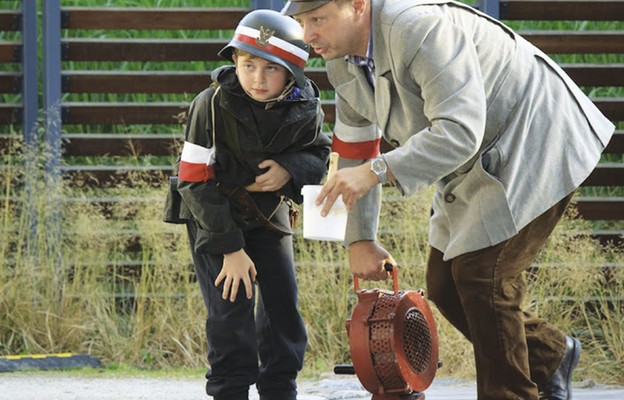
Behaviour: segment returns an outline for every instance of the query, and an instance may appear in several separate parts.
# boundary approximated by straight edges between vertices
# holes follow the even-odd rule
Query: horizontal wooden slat
[[[165,187],[167,183],[168,177],[173,173],[173,167],[169,166],[130,166],[126,165],[120,166],[79,166],[75,165],[62,167],[63,177],[72,182],[73,186],[86,187],[96,186],[99,187],[117,187],[121,182],[132,188],[133,182],[140,181],[142,184],[147,183],[157,186]]]
[[[210,77],[211,71],[99,71],[66,71],[62,73],[62,90],[66,93],[197,93],[209,86],[212,81]],[[329,82],[324,68],[309,68],[304,72],[323,90],[333,90]],[[0,88],[2,87],[3,77],[0,73]],[[9,85],[9,77],[6,77],[7,83]]]
[[[210,71],[101,71],[65,71],[62,75],[62,88],[65,93],[197,93],[207,87],[211,82]],[[564,64],[563,67],[577,84],[584,86],[624,86],[624,64],[591,64],[587,65],[579,64]],[[306,75],[316,83],[321,90],[333,90],[324,68],[317,67],[305,69]],[[19,89],[19,74],[13,73],[0,73],[0,92]]]
[[[611,53],[620,54],[624,53],[624,33],[617,31],[595,31],[591,32],[587,31],[578,32],[574,31],[523,31],[518,33],[546,53],[557,54],[609,54]]]
[[[114,134],[102,133],[96,134],[92,133],[86,134],[65,134],[62,138],[62,148],[64,156],[127,156],[142,155],[169,156],[178,154],[183,138],[183,133],[181,129],[179,135],[173,135],[169,133],[145,134]],[[19,136],[8,134],[0,134],[0,152],[9,149],[13,140],[21,141]]]
[[[189,40],[159,39],[149,40],[133,39],[125,40],[121,39],[115,40],[72,39],[62,41],[62,61],[152,61],[159,62],[182,61],[223,61],[217,54],[228,42],[224,39],[201,39]]]
[[[576,207],[579,212],[579,216],[586,220],[624,220],[624,197],[612,197],[608,198],[600,197],[581,197],[577,200]]]
[[[92,181],[104,186],[108,183],[118,180],[129,173],[142,173],[148,176],[166,176],[171,173],[172,167],[166,166],[81,166],[77,165],[73,166],[64,167],[65,174],[72,179],[77,176],[93,177]],[[600,164],[592,173],[582,186],[624,186],[624,164]]]
[[[0,103],[0,124],[4,125],[13,124],[19,123],[21,118],[22,113],[22,109],[21,105],[17,104],[10,104]]]
[[[597,197],[579,197],[574,199],[574,206],[579,212],[579,217],[585,220],[597,221],[620,220],[624,219],[624,197],[605,198]],[[77,203],[81,204],[86,203],[98,206],[105,210],[111,210],[121,204],[127,205],[136,208],[141,208],[143,204],[153,202],[157,199],[146,197],[120,196],[111,196],[107,197],[87,197],[65,198],[64,202],[72,204]],[[406,201],[407,197],[392,196],[384,197],[384,201],[392,203],[399,203]],[[10,200],[15,201],[15,199]]]
[[[603,244],[613,244],[618,247],[624,246],[624,231],[620,230],[595,230],[588,233],[591,237],[597,240]]]
[[[181,136],[174,137],[170,134],[67,134],[63,136],[63,154],[67,156],[100,156],[104,155],[117,156],[149,155],[160,156],[169,156],[175,154],[179,151]]]
[[[617,246],[622,246],[624,243],[623,234],[624,236],[624,231],[594,231],[587,233],[589,236],[597,240],[601,243],[605,244],[609,243],[613,243]],[[139,237],[136,237],[135,240],[128,240],[125,245],[121,250],[125,252],[140,252],[143,250],[141,245],[141,241]]]
[[[126,39],[107,40],[95,39],[67,39],[62,42],[62,57],[64,61],[220,61],[218,53],[228,42],[224,39],[164,40]],[[568,32],[527,31],[519,33],[546,53],[559,54],[579,53],[584,54],[593,54],[624,53],[624,33],[611,31],[591,32]]]
[[[176,124],[180,122],[176,117],[181,113],[187,111],[189,104],[184,102],[156,103],[86,103],[70,102],[62,105],[62,120],[63,124]],[[323,101],[322,107],[325,113],[325,122],[333,123],[335,117],[334,104],[333,100]]]
[[[182,71],[131,71],[127,72],[109,71],[74,71],[62,73],[63,91],[67,93],[198,93],[211,84],[210,72]]]
[[[562,63],[561,66],[579,86],[624,86],[624,64],[617,63],[611,64],[568,64]],[[328,80],[325,68],[314,67],[306,69],[306,75],[312,79],[322,90],[333,89]]]
[[[182,139],[182,132],[178,135],[164,134],[69,134],[63,135],[63,154],[67,156],[123,156],[139,154],[146,154],[164,156],[175,154],[174,150]],[[604,153],[624,154],[624,131],[617,131],[606,148]],[[7,149],[11,138],[7,135],[0,135],[0,150]],[[388,151],[393,147],[387,146],[382,151]]]
[[[2,41],[0,44],[0,62],[12,63],[14,62],[16,63],[20,61],[21,57],[21,50],[22,46],[20,42],[12,41]]]
[[[624,186],[624,163],[600,163],[598,166],[582,184],[584,186]]]
[[[61,10],[63,17],[63,29],[111,29],[156,30],[162,29],[177,30],[202,30],[235,29],[239,21],[249,10],[241,8],[134,8],[98,8],[76,7],[66,7]]]
[[[593,98],[592,100],[607,118],[613,121],[624,121],[624,97],[610,98],[600,97],[602,98]]]
[[[605,149],[604,153],[613,154],[624,154],[624,131],[620,130],[616,130],[615,134],[613,136]]]
[[[538,0],[508,0],[500,2],[500,19],[517,20],[595,20],[597,21],[624,20],[624,1],[616,0],[605,1],[595,0],[590,1],[576,0],[560,0],[556,1]]]
[[[333,86],[331,85],[327,76],[326,69],[323,67],[314,67],[312,68],[306,68],[305,73],[310,79],[314,81],[317,86],[322,90],[333,90]]]
[[[562,67],[579,86],[624,86],[624,64],[561,64]]]
[[[5,72],[0,72],[0,93],[21,93],[21,84],[22,82],[21,73]]]
[[[152,103],[65,103],[62,107],[62,122],[65,124],[179,124],[180,122],[176,117],[181,113],[186,112],[188,108],[189,103],[179,102],[161,103],[156,102]]]
[[[187,109],[189,103],[178,102],[164,103],[79,103],[75,102],[63,104],[63,123],[70,124],[119,124],[123,123],[130,124],[172,124],[178,121],[173,117]],[[608,118],[615,121],[624,120],[624,98],[599,98],[593,100]],[[335,119],[334,100],[323,100],[322,107],[325,113],[325,122],[333,123]]]
[[[0,31],[16,31],[20,30],[21,22],[21,12],[14,10],[0,10]]]

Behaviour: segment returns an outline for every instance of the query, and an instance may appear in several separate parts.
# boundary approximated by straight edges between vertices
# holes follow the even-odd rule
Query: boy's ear
[[[237,54],[233,52],[231,57],[232,57],[233,62],[236,63],[237,58]]]

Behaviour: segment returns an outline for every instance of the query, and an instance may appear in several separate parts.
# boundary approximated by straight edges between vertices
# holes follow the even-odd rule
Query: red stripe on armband
[[[206,182],[210,180],[215,179],[215,174],[214,167],[210,165],[203,164],[191,163],[183,161],[180,161],[179,169],[178,173],[178,177],[180,181],[194,182]]]
[[[381,138],[368,141],[356,142],[347,142],[341,141],[334,133],[332,140],[332,151],[339,153],[340,157],[351,159],[364,160],[373,158],[379,155]]]

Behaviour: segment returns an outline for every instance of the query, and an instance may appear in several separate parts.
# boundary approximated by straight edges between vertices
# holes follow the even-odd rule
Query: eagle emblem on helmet
[[[259,35],[256,39],[256,43],[260,46],[262,46],[262,47],[267,45],[270,38],[274,35],[275,31],[265,28],[262,26],[260,26]]]

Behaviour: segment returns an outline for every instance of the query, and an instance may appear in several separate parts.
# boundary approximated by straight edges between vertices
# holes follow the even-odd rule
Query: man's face
[[[294,17],[302,26],[304,33],[304,41],[310,45],[316,54],[321,55],[326,61],[350,55],[366,55],[366,46],[368,39],[368,24],[362,33],[362,13],[360,9],[361,2],[356,0],[352,2],[345,2],[333,1],[311,11],[295,15]],[[363,54],[361,47],[362,40],[364,40]]]

